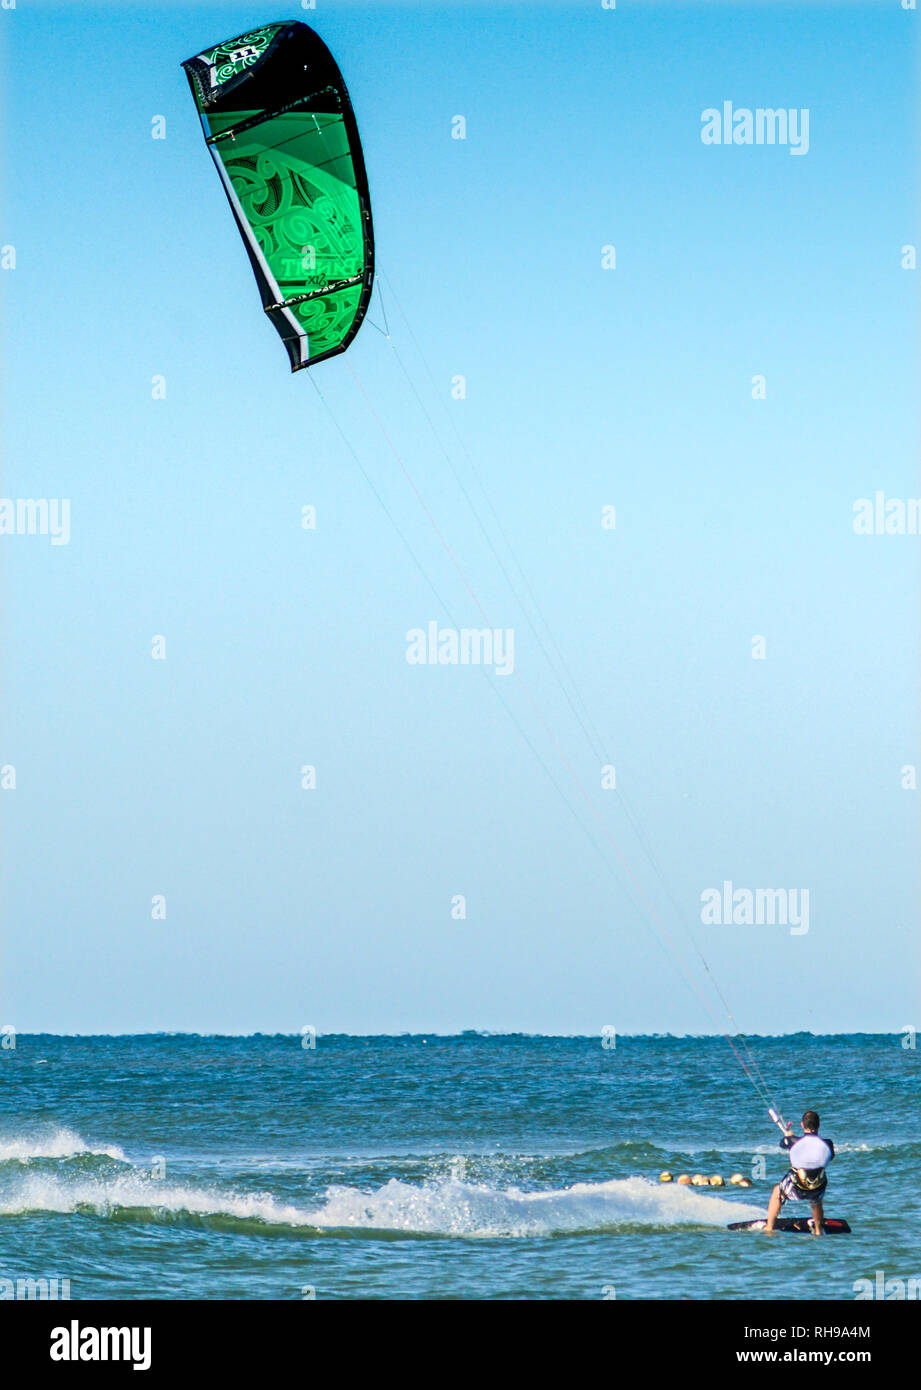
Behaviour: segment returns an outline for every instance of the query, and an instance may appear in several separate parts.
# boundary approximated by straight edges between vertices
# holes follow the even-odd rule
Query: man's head
[[[818,1114],[811,1110],[807,1110],[802,1117],[802,1128],[807,1133],[817,1133],[820,1125],[820,1118]]]

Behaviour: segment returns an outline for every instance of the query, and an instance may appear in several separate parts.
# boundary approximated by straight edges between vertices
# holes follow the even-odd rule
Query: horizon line
[[[448,1032],[434,1030],[362,1033],[336,1029],[324,1030],[307,1025],[297,1030],[232,1032],[177,1029],[135,1032],[85,1032],[81,1031],[55,1032],[41,1029],[21,1030],[7,1024],[3,1034],[23,1038],[33,1037],[68,1038],[168,1038],[301,1038],[311,1033],[316,1038],[388,1039],[413,1038],[436,1038],[448,1040],[458,1038],[521,1038],[595,1041],[606,1036],[628,1039],[721,1040],[728,1036],[767,1040],[806,1036],[815,1038],[864,1037],[892,1038],[905,1034],[905,1027],[886,1032],[867,1032],[859,1030],[827,1031],[813,1032],[809,1029],[775,1033],[737,1032],[729,1034],[723,1033],[620,1032],[607,1025],[590,1032],[535,1032],[519,1030],[466,1029]]]

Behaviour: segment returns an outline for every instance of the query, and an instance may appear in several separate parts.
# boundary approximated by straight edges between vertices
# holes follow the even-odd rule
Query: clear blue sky
[[[4,273],[2,496],[70,498],[72,541],[2,536],[2,763],[16,766],[17,789],[1,792],[3,895],[0,1020],[24,1031],[339,1030],[713,1031],[687,988],[587,834],[592,817],[528,699],[529,691],[658,913],[670,912],[662,888],[526,624],[381,333],[368,322],[350,351],[313,375],[430,577],[461,625],[481,622],[358,392],[353,367],[494,623],[515,628],[518,676],[494,682],[578,815],[572,813],[478,669],[409,667],[404,634],[443,615],[323,410],[307,373],[289,376],[205,147],[179,62],[211,43],[286,14],[285,5],[64,6],[25,0],[0,16],[5,84],[2,244],[16,245],[17,268]],[[900,268],[901,246],[918,242],[918,14],[878,5],[366,5],[321,0],[316,11],[287,10],[320,31],[346,75],[363,139],[393,337],[472,496],[480,497],[450,420],[464,438],[691,932],[746,1031],[896,1030],[919,1019],[919,793],[900,788],[901,766],[919,763],[919,537],[854,535],[856,497],[919,497],[918,274]],[[722,104],[810,109],[810,152],[701,144],[701,111]],[[700,925],[699,894],[728,878],[737,886],[809,888],[811,929]],[[434,387],[406,331],[399,302],[426,357]],[[317,766],[317,790],[300,790],[302,765]],[[299,528],[303,505],[317,506],[317,531]],[[451,920],[451,896],[466,894],[467,920]],[[702,974],[684,927],[667,925]],[[166,635],[167,661],[150,659],[153,635]],[[454,374],[467,376],[467,400],[450,399]],[[617,530],[601,529],[603,505],[617,506]],[[153,895],[166,895],[166,921],[151,920]],[[616,245],[617,270],[602,270],[603,245]],[[450,139],[455,114],[467,118],[467,140]],[[752,400],[754,374],[765,374],[768,398]],[[751,660],[754,635],[766,637],[767,660]]]

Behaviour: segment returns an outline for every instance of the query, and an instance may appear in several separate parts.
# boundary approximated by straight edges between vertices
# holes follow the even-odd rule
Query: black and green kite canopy
[[[265,310],[285,343],[294,372],[345,350],[357,333],[370,301],[373,277],[373,232],[366,172],[354,114],[342,76],[326,45],[307,25],[294,21],[269,24],[208,49],[183,64],[203,125],[206,139],[249,255]]]

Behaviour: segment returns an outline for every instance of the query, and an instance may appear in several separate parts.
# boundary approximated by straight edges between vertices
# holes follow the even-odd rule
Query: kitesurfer
[[[826,1166],[834,1158],[834,1146],[830,1140],[819,1136],[820,1117],[815,1111],[807,1110],[802,1117],[802,1138],[794,1137],[792,1124],[788,1126],[780,1141],[781,1147],[789,1151],[791,1168],[782,1181],[772,1189],[764,1231],[771,1234],[783,1203],[790,1199],[810,1202],[812,1211],[811,1223],[814,1236],[823,1234],[823,1196],[827,1186]]]

